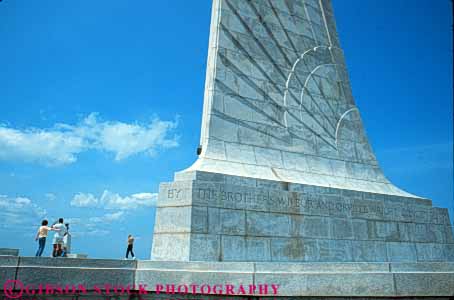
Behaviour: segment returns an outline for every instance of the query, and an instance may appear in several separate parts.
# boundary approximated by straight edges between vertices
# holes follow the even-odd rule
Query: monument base
[[[0,256],[0,281],[4,283],[14,279],[14,285],[2,291],[2,296],[9,298],[5,293],[13,291],[16,295],[22,291],[22,299],[73,299],[72,289],[66,294],[56,293],[56,287],[76,286],[78,299],[130,299],[136,297],[142,299],[160,298],[167,299],[224,299],[234,296],[249,298],[261,298],[265,296],[276,298],[290,298],[319,297],[323,299],[345,299],[353,297],[389,299],[397,297],[401,299],[411,299],[429,297],[443,297],[447,299],[454,294],[454,263],[306,263],[186,262],[133,261],[117,260],[45,258]],[[240,286],[248,287],[250,285],[259,287],[259,285],[278,286],[276,295],[270,287],[266,293],[262,288],[262,294],[250,292],[248,288],[242,293]],[[192,295],[191,291],[183,292],[183,285],[197,285],[197,295]],[[53,294],[47,295],[45,289],[39,294],[40,286],[45,288],[46,283],[53,288]],[[199,293],[202,285],[211,286],[210,292]],[[225,294],[227,285],[232,285],[234,294]],[[217,285],[223,294],[216,294],[213,289]],[[176,287],[173,295],[172,286]]]
[[[247,261],[294,262],[403,262],[454,261],[454,240],[447,209],[433,207],[430,200],[414,197],[407,197],[333,188],[326,186],[319,186],[273,181],[196,171],[176,173],[174,182],[161,184],[160,188],[152,249],[152,260],[189,261]]]

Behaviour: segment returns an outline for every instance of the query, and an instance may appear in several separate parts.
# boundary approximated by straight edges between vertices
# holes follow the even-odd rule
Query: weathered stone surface
[[[401,273],[410,272],[408,273],[415,272],[415,273],[422,272],[433,273],[440,272],[445,273],[454,272],[454,262],[438,262],[440,263],[432,262],[420,262],[416,263],[390,263],[390,269],[392,272]]]
[[[357,240],[367,240],[369,239],[368,234],[368,224],[367,220],[355,219],[353,219],[352,222],[354,239]]]
[[[154,256],[166,260],[185,259],[232,261],[370,261],[448,261],[453,259],[450,236],[451,228],[445,224],[444,210],[437,209],[420,203],[413,205],[411,199],[395,196],[388,198],[383,195],[321,187],[294,184],[290,186],[283,183],[224,175],[194,172],[191,177],[195,178],[191,186],[185,181],[185,185],[191,192],[188,199],[190,206],[172,206],[175,198],[170,198],[170,207],[163,201],[158,209],[157,222],[162,218],[162,224],[157,224],[153,249],[162,253]],[[175,251],[175,245],[184,241],[190,244],[180,248],[187,250]],[[425,211],[428,218],[419,218],[414,211]],[[183,192],[174,191],[170,194],[177,195]],[[181,233],[188,233],[183,240]],[[378,203],[386,203],[385,209]],[[165,246],[167,240],[173,246]],[[193,249],[189,256],[189,248]],[[168,195],[168,189],[163,191]],[[175,239],[170,238],[175,233]],[[204,256],[203,251],[209,252]]]
[[[191,213],[191,209],[190,205],[185,207],[158,207],[156,211],[156,219],[159,220],[155,225],[154,232],[157,233],[186,233],[191,232],[191,220],[193,219]]]
[[[190,253],[189,260],[194,261],[221,261],[221,241],[219,235],[205,234],[192,234],[190,238]]]
[[[445,247],[445,252],[447,260],[448,261],[454,261],[454,244],[446,244]]]
[[[257,273],[330,273],[368,273],[379,272],[377,273],[389,272],[390,268],[390,263],[322,263],[318,262],[306,263],[292,263],[286,262],[282,263],[270,262],[257,262],[255,265],[255,269]],[[426,269],[432,272],[436,270],[440,266],[437,264],[429,263],[425,265]],[[401,263],[398,267],[404,268]],[[415,267],[414,264],[410,267]]]
[[[203,207],[193,206],[191,212],[191,218],[190,222],[191,226],[191,231],[199,233],[208,233],[208,209],[207,207]]]
[[[141,286],[149,292],[156,291],[158,286],[173,286],[194,284],[219,285],[232,284],[236,286],[243,285],[256,285],[265,283],[279,285],[278,293],[274,298],[297,297],[375,297],[412,297],[435,296],[446,297],[454,294],[454,263],[448,263],[281,263],[267,262],[259,263],[237,262],[189,262],[102,260],[94,259],[70,259],[22,257],[0,257],[0,272],[4,278],[21,280],[24,285],[45,283],[79,285],[84,285],[90,291],[96,285],[102,289],[108,284],[119,286]],[[195,295],[169,294],[161,293],[158,298],[162,295],[171,298],[178,295],[182,299],[192,299]]]
[[[307,261],[316,260],[317,252],[318,249],[316,240],[303,239],[299,238],[272,238],[271,241],[271,261],[281,261],[285,262],[292,261]]]
[[[19,257],[15,256],[0,256],[0,282],[1,282],[5,283],[6,281],[11,279],[15,279],[17,266],[18,266]]]
[[[123,285],[125,286],[134,282],[134,277],[136,266],[136,261],[97,259],[71,259],[51,258],[41,257],[37,258],[31,257],[20,257],[16,278],[24,283],[36,285],[50,283],[64,285],[80,284],[87,287],[102,286],[106,284],[117,285]]]
[[[354,238],[352,222],[351,219],[339,218],[332,218],[330,219],[331,231],[331,237],[334,239],[352,239]]]
[[[145,261],[138,262],[138,266],[135,281],[136,285],[145,284],[153,291],[158,284],[164,285],[169,284],[173,284],[177,285],[182,284],[203,284],[212,285],[219,284],[224,285],[227,283],[238,285],[242,283],[248,284],[253,282],[253,273],[254,271],[252,263],[224,263],[192,262],[185,263],[177,262],[160,262]]]
[[[246,261],[247,253],[246,239],[244,237],[236,236],[230,236],[226,235],[222,236],[221,245],[222,261]]]
[[[246,212],[242,210],[234,210],[220,209],[220,213],[221,233],[228,234],[237,234],[244,235],[246,232]]]
[[[386,242],[374,241],[352,241],[352,253],[353,261],[362,262],[383,262],[388,261],[386,246]]]
[[[308,277],[307,284],[307,294],[314,296],[322,296],[328,294],[331,296],[335,296],[350,295],[358,297],[373,296],[394,296],[394,287],[392,274],[383,274],[378,273],[365,275],[365,274],[358,273],[356,274],[318,274]]]
[[[302,225],[300,231],[302,231],[302,235],[305,237],[312,238],[327,238],[330,236],[329,231],[330,233],[329,223],[329,219],[325,217],[313,216],[304,216]]]
[[[445,231],[445,226],[436,224],[416,224],[415,227],[415,233],[414,240],[418,242],[429,242],[442,243],[444,242],[446,237],[445,234],[444,229]]]
[[[271,240],[268,238],[256,237],[258,238],[250,237],[246,237],[246,261],[271,261]]]
[[[399,233],[397,223],[391,222],[379,222],[370,221],[368,224],[369,235],[369,239],[373,240],[394,241],[399,241]]]
[[[447,260],[445,246],[444,244],[443,244],[421,243],[416,243],[416,247],[417,259],[419,261],[445,261]]]
[[[318,240],[320,255],[319,261],[340,262],[349,262],[353,261],[353,254],[352,241],[346,240]]]
[[[277,236],[275,237],[284,236],[290,236],[290,219],[288,215],[271,213],[251,212],[247,212],[247,234],[254,236]]]
[[[448,243],[454,244],[454,240],[453,227],[451,226],[445,226],[445,236],[446,234],[445,238],[447,244]]]
[[[153,235],[152,251],[151,258],[155,260],[185,261],[189,261],[190,249],[190,234],[182,233],[156,233],[156,231]]]
[[[416,248],[415,244],[410,243],[396,242],[390,242],[392,243],[387,243],[387,249],[388,257],[389,261],[396,262],[409,262],[416,261],[417,258],[416,253]]]
[[[396,273],[394,275],[396,292],[397,296],[407,296],[416,294],[420,296],[440,296],[453,295],[454,285],[454,276],[450,273]]]
[[[19,249],[5,248],[0,248],[0,256],[4,256],[2,255],[9,256],[18,256],[19,254]]]

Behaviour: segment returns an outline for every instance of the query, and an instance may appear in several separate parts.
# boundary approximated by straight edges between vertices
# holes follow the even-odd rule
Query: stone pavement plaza
[[[213,0],[213,5],[199,158],[191,167],[175,174],[174,182],[161,183],[150,261],[39,258],[0,256],[0,280],[17,280],[2,293],[23,291],[22,284],[37,288],[44,283],[91,286],[96,285],[147,285],[148,295],[98,295],[93,287],[77,296],[38,296],[33,299],[127,299],[194,299],[259,298],[257,294],[216,295],[158,294],[158,285],[249,285],[272,284],[280,286],[278,295],[266,295],[271,298],[342,299],[452,299],[454,295],[454,239],[447,209],[434,207],[431,200],[418,197],[398,188],[385,177],[368,142],[359,111],[353,98],[343,53],[339,41],[330,0]]]

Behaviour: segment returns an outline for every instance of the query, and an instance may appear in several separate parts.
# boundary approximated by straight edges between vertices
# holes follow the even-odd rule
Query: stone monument
[[[23,257],[7,249],[0,257],[0,281],[3,285],[0,296],[6,299],[82,299],[93,300],[130,299],[245,299],[258,300],[264,297],[283,300],[320,299],[432,299],[449,300],[454,294],[454,243],[447,210],[433,207],[431,201],[412,195],[397,188],[384,177],[367,140],[358,111],[352,98],[345,64],[336,33],[330,0],[214,0],[200,154],[195,164],[186,170],[176,173],[174,182],[161,184],[153,239],[152,260],[143,261],[67,258]],[[249,291],[233,293],[214,289],[228,287],[249,286]],[[265,284],[279,286],[277,294],[262,293],[259,286]],[[65,293],[54,293],[52,286],[78,287]],[[188,285],[198,287],[196,292],[188,293]]]
[[[432,202],[399,189],[384,176],[368,141],[358,109],[353,98],[343,53],[336,28],[330,0],[213,0],[213,6],[199,158],[191,167],[175,174],[175,182],[161,184],[153,238],[152,259],[178,261],[377,262],[454,261],[454,240],[447,209],[433,207]]]

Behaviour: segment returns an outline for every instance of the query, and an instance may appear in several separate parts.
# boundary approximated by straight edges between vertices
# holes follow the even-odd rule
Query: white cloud
[[[115,221],[118,221],[122,219],[124,215],[124,212],[122,211],[117,211],[119,212],[112,213],[108,213],[102,216],[98,217],[93,217],[89,218],[89,222],[90,224],[97,223],[111,223]]]
[[[101,236],[105,236],[111,233],[109,230],[105,229],[93,229],[95,230],[90,230],[83,232],[79,232],[78,234],[74,235],[72,235],[77,237],[80,236],[97,236],[97,237]]]
[[[89,193],[88,194],[82,193],[77,193],[70,202],[71,206],[80,207],[93,207],[97,205],[98,203],[98,199],[93,195]]]
[[[27,129],[22,131],[2,126],[0,126],[0,160],[17,160],[29,162],[33,161],[49,165],[59,165],[72,163],[76,161],[76,155],[84,150],[84,143],[83,138],[74,135],[70,132],[51,130]]]
[[[21,207],[27,206],[27,205],[31,204],[31,200],[27,198],[23,197],[17,197],[16,199],[15,197],[14,203]]]
[[[71,201],[71,205],[77,207],[96,207],[108,209],[118,209],[122,210],[135,209],[142,207],[148,207],[155,206],[157,201],[157,193],[138,193],[123,197],[120,194],[105,190],[99,198],[95,197],[93,194],[79,193],[75,195]]]
[[[68,217],[63,214],[64,222],[70,224],[70,230],[74,238],[86,236],[96,236],[107,235],[114,231],[112,228],[117,228],[127,220],[127,209],[138,207],[141,205],[149,205],[150,198],[154,198],[154,194],[146,193],[141,193],[118,199],[117,200],[115,194],[106,191],[103,195],[105,203],[109,205],[110,210],[105,211],[102,206],[95,210],[90,211],[99,215],[79,217]],[[2,221],[0,224],[0,232],[10,232],[24,234],[27,238],[34,237],[37,229],[43,219],[48,219],[51,225],[56,218],[49,216],[46,210],[42,208],[29,198],[21,196],[13,197],[5,195],[0,195],[0,218]],[[99,198],[92,202],[94,197],[92,194],[84,194],[78,193],[76,198],[79,202],[76,203],[89,207],[96,204],[100,205]],[[128,203],[124,202],[127,198],[135,201],[132,206]],[[112,211],[112,209],[118,207],[117,211]]]
[[[57,198],[57,196],[55,194],[51,193],[46,193],[45,196],[47,200],[51,201],[55,201]]]
[[[8,228],[16,231],[23,228],[32,229],[39,225],[41,220],[47,215],[47,211],[35,203],[27,197],[12,197],[5,195],[0,195],[0,217],[2,220],[0,228],[4,229]]]
[[[70,218],[66,218],[64,219],[65,223],[69,223],[71,225],[78,225],[83,223],[82,219],[81,218],[77,218],[71,217]]]
[[[100,201],[101,205],[109,209],[135,209],[142,206],[156,206],[157,194],[149,193],[141,193],[123,197],[116,193],[113,193],[109,191],[105,190],[102,195]]]
[[[173,148],[178,146],[178,137],[172,134],[179,122],[163,121],[156,118],[145,124],[134,123],[130,124],[116,121],[99,121],[96,113],[92,113],[76,125],[62,124],[57,124],[52,128],[48,129],[30,128],[21,130],[12,128],[5,125],[0,125],[0,160],[15,160],[29,162],[36,162],[51,166],[70,164],[76,162],[78,154],[90,150],[98,150],[114,154],[117,161],[121,160],[140,153],[153,156],[161,149]]]
[[[70,225],[70,229],[73,237],[94,236],[106,235],[110,233],[110,229],[117,225],[113,223],[121,223],[125,218],[125,211],[118,211],[113,213],[106,213],[100,216],[95,216],[82,219],[78,218],[69,218],[66,220]]]

